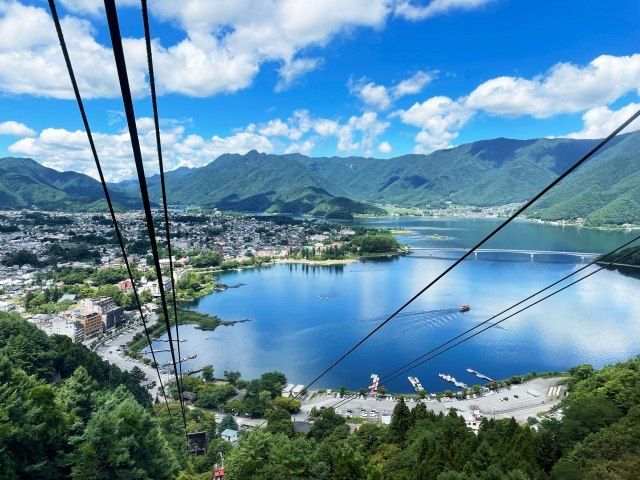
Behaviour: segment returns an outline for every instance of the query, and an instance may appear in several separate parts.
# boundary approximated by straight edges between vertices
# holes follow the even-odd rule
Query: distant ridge
[[[394,205],[410,207],[439,207],[449,202],[456,205],[493,206],[524,202],[598,142],[598,140],[552,139],[519,140],[499,138],[475,142],[425,155],[411,154],[388,159],[356,157],[310,157],[300,154],[268,154],[251,151],[246,154],[223,154],[202,168],[183,168],[167,173],[168,196],[170,204],[241,211],[263,211],[348,218],[355,214],[378,214],[383,212],[376,205]],[[592,225],[640,224],[640,131],[617,137],[602,151],[531,209],[530,216],[550,220],[576,220],[580,218]],[[11,177],[0,176],[0,208],[24,208],[27,204],[54,209],[78,209],[101,199],[102,193],[97,182],[85,175],[48,169],[29,159],[0,159],[0,172],[13,172]],[[126,208],[136,204],[137,182],[127,180],[113,185],[119,201]],[[159,177],[155,175],[149,178],[150,193],[157,201],[160,197]]]
[[[99,182],[84,174],[73,172],[62,172],[43,166],[31,158],[0,157],[0,209],[11,209],[36,208],[45,210],[98,211],[106,209],[106,205],[102,188]],[[126,209],[139,208],[141,201],[129,192],[116,188],[110,190],[114,203],[120,207]]]

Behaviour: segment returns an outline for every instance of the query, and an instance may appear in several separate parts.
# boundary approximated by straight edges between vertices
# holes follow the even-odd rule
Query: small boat
[[[465,304],[463,305],[462,305],[458,308],[459,312],[463,312],[462,313],[470,311],[470,306]]]

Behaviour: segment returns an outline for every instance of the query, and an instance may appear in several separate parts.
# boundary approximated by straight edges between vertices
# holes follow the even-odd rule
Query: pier
[[[490,382],[494,382],[495,381],[491,378],[471,368],[467,368],[467,370],[468,372],[473,374],[482,379],[486,380]]]
[[[469,386],[463,382],[461,382],[454,378],[453,376],[445,374],[439,373],[438,376],[443,380],[451,383],[455,385],[456,387],[465,389]]]

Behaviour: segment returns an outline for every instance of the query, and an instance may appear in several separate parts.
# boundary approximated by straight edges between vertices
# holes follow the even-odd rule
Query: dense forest
[[[216,425],[214,414],[205,407],[219,403],[213,396],[215,389],[206,385],[206,380],[188,380],[189,387],[201,394],[200,406],[187,409],[188,431],[205,431],[210,445],[205,456],[187,456],[178,406],[173,402],[169,414],[165,403],[156,403],[140,385],[141,371],[125,372],[104,362],[90,350],[61,336],[48,336],[16,315],[0,313],[0,479],[156,479],[211,480],[212,468],[222,452],[225,456],[225,480],[278,479],[387,479],[454,480],[595,479],[636,480],[640,471],[640,357],[595,371],[589,364],[574,368],[567,379],[569,394],[562,403],[555,419],[532,419],[522,426],[511,420],[484,420],[476,436],[453,410],[448,414],[434,414],[421,403],[411,411],[403,401],[397,404],[389,427],[366,422],[353,432],[344,419],[328,408],[317,413],[309,433],[296,433],[288,411],[273,397],[287,378],[274,372],[247,383],[247,404],[256,403],[255,415],[267,415],[268,422],[265,430],[242,432],[239,445],[234,447],[219,438],[220,429],[236,426],[229,415]]]

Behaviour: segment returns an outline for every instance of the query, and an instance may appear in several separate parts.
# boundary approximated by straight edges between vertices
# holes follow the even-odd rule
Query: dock
[[[469,386],[463,382],[461,382],[454,378],[453,376],[445,374],[439,373],[438,376],[443,380],[451,383],[455,385],[456,387],[465,389]]]
[[[467,371],[470,373],[475,375],[480,378],[488,381],[489,382],[494,382],[495,380],[471,368],[467,368]]]

